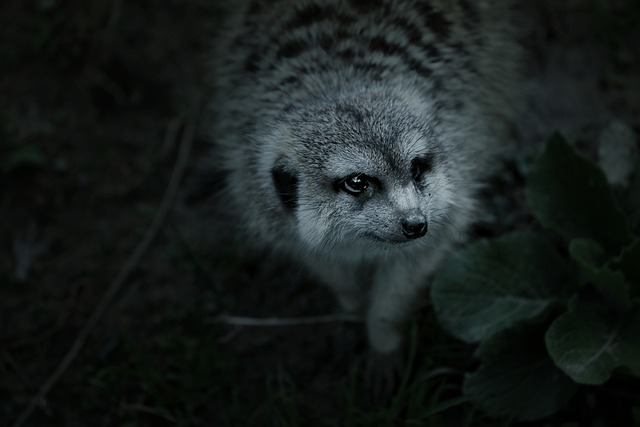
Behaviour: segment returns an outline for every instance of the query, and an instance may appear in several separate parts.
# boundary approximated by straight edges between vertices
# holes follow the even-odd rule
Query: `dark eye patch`
[[[294,211],[298,203],[298,180],[296,176],[290,172],[286,170],[281,166],[276,166],[271,170],[272,177],[276,191],[284,208],[290,213]]]
[[[414,181],[420,181],[424,175],[432,170],[433,166],[433,156],[429,155],[418,157],[412,160],[411,167],[411,174]]]

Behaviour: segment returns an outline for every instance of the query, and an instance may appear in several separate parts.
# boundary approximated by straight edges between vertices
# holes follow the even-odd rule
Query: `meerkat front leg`
[[[398,385],[404,372],[404,356],[402,350],[402,343],[405,323],[420,302],[427,298],[423,294],[429,283],[430,276],[442,256],[438,256],[436,260],[428,261],[418,266],[400,262],[390,267],[383,267],[374,275],[366,321],[367,333],[371,351],[369,356],[366,383],[368,390],[368,394],[373,403],[386,403]]]
[[[388,354],[397,351],[401,345],[403,334],[403,325],[418,304],[426,299],[425,290],[428,286],[430,277],[439,264],[444,255],[445,254],[433,254],[427,259],[412,260],[413,262],[403,260],[390,266],[380,267],[374,275],[366,321],[368,337],[372,349],[381,354]]]
[[[367,334],[372,349],[381,354],[390,354],[400,349],[403,335],[403,324],[413,310],[420,292],[425,286],[417,286],[416,279],[412,280],[403,272],[400,277],[396,275],[386,274],[375,279],[371,292],[371,300],[366,319]],[[424,281],[428,280],[423,276]]]

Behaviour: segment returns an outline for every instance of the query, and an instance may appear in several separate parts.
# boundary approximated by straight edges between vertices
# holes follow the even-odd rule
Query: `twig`
[[[163,412],[147,406],[140,404],[123,404],[121,407],[122,410],[141,412],[153,415],[175,424],[179,422],[177,419],[169,414]]]
[[[24,384],[31,393],[34,388],[31,383],[26,376],[22,371],[19,366],[7,351],[3,351],[2,353],[6,363],[13,369],[15,373],[18,377]],[[38,402],[38,405],[47,415],[52,416],[52,414],[47,402],[43,399],[42,401]]]
[[[237,326],[254,326],[263,327],[286,326],[311,325],[315,324],[341,322],[347,322],[358,323],[363,321],[362,317],[354,314],[332,314],[328,315],[324,315],[304,317],[286,318],[260,318],[229,316],[219,316],[214,319],[214,323],[222,323]]]
[[[169,213],[173,202],[178,191],[180,182],[185,170],[195,133],[195,120],[192,116],[185,124],[179,151],[170,180],[154,219],[143,238],[138,244],[130,257],[124,264],[116,277],[109,286],[84,326],[80,331],[68,352],[58,366],[32,399],[27,407],[12,427],[20,427],[29,417],[46,395],[54,386],[76,357],[84,345],[86,340],[104,314],[117,293],[121,290],[127,279],[137,266],[155,238]]]

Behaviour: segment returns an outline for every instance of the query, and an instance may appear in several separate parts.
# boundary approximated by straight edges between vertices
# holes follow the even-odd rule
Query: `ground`
[[[202,84],[208,46],[225,14],[214,0],[98,0],[92,1],[8,0],[0,9],[0,425],[12,425],[59,364],[150,226],[167,186],[187,126],[194,120],[200,130],[208,117],[193,112],[207,93]],[[267,253],[247,253],[213,225],[207,227],[206,199],[197,188],[207,150],[207,139],[198,131],[174,207],[150,248],[127,279],[73,361],[25,423],[29,426],[133,426],[192,425],[197,426],[400,425],[399,419],[414,417],[417,425],[494,425],[459,396],[462,374],[473,367],[472,349],[441,332],[427,304],[413,323],[409,348],[414,361],[406,387],[415,387],[409,404],[407,394],[384,410],[361,408],[358,386],[366,349],[359,324],[336,321],[310,325],[235,327],[220,323],[220,314],[286,318],[335,313],[334,298],[301,270]],[[529,92],[566,93],[557,104],[541,95],[530,102],[531,112],[519,127],[522,141],[541,139],[550,128],[559,128],[588,146],[612,119],[619,119],[637,132],[640,128],[640,27],[634,2],[604,2],[575,0],[558,4],[540,2],[524,42],[531,57],[527,71]],[[508,190],[493,204],[506,211],[507,223],[478,227],[483,234],[496,234],[528,220],[520,192],[522,173],[517,169],[496,181]],[[575,419],[565,413],[552,422]]]

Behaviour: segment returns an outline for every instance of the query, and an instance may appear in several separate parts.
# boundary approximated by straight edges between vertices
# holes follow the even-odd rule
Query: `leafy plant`
[[[481,409],[489,415],[527,421],[546,417],[565,407],[583,385],[602,385],[613,377],[640,378],[640,242],[637,217],[638,202],[629,200],[640,192],[640,180],[632,179],[628,188],[617,192],[608,185],[605,175],[592,161],[577,152],[558,134],[550,139],[544,154],[533,164],[524,193],[532,213],[542,226],[552,232],[549,239],[531,232],[517,232],[472,244],[447,263],[434,280],[431,295],[436,314],[442,326],[457,338],[469,343],[479,343],[476,353],[480,363],[476,371],[465,376],[464,393]],[[633,207],[627,213],[620,206]]]

